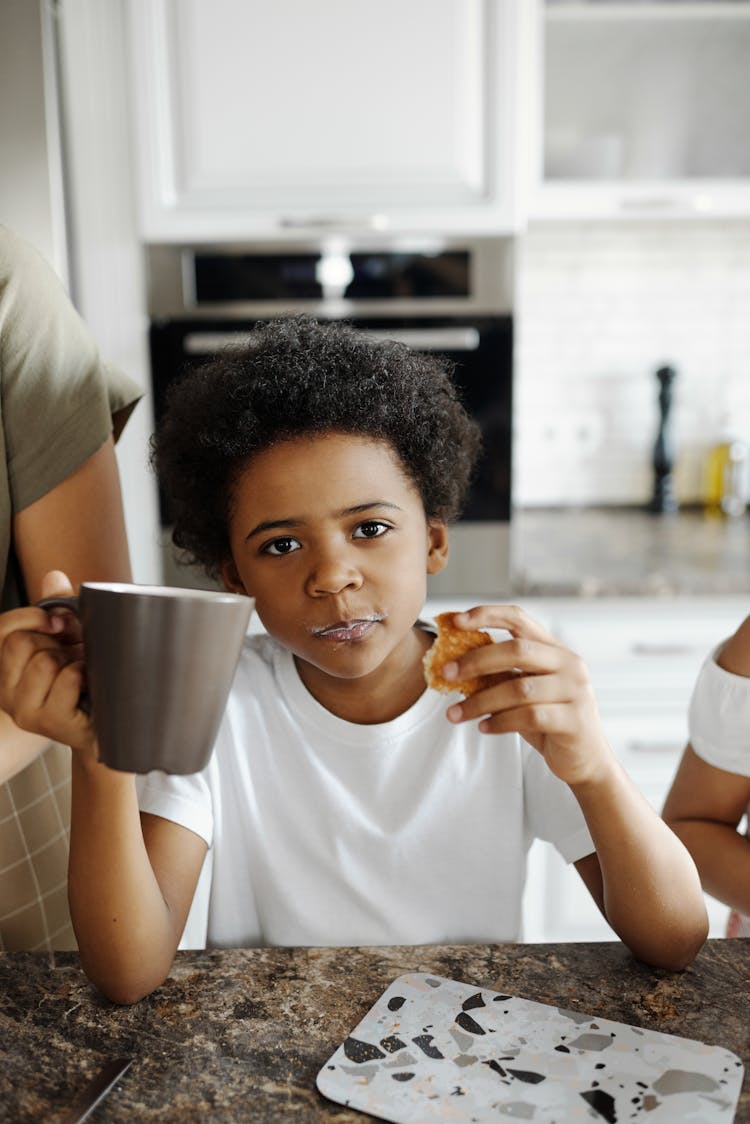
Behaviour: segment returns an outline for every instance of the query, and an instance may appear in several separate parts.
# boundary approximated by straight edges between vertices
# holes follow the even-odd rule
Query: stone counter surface
[[[514,513],[513,540],[515,578],[512,592],[517,596],[721,595],[750,593],[750,515],[732,519],[708,516],[698,509],[657,516],[641,508],[589,508],[523,509]]]
[[[314,1087],[317,1072],[382,992],[399,974],[422,971],[589,1014],[695,1039],[734,1051],[750,1068],[750,940],[712,940],[684,973],[652,970],[634,961],[620,943],[347,949],[277,949],[223,950],[178,953],[170,978],[152,996],[130,1007],[117,1007],[104,1000],[83,977],[76,953],[0,953],[0,1119],[18,1124],[29,1121],[61,1122],[78,1092],[108,1060],[125,1055],[134,1059],[129,1071],[89,1119],[96,1122],[201,1121],[307,1122],[333,1120],[348,1124],[372,1118],[326,1101]],[[750,1087],[746,1076],[735,1120],[750,1123]]]

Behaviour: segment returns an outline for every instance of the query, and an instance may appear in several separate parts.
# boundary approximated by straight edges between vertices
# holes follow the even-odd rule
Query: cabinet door
[[[532,215],[536,217],[699,217],[705,215],[747,215],[750,211],[750,155],[746,124],[750,110],[750,4],[745,0],[718,2],[581,3],[568,0],[548,0],[543,9],[544,65],[543,151]]]
[[[141,174],[141,226],[145,239],[230,239],[352,226],[359,230],[510,230],[515,223],[515,123],[521,108],[519,99],[522,11],[512,0],[279,0],[131,0],[133,83]]]

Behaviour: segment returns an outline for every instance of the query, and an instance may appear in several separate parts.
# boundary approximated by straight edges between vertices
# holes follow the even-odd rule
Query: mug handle
[[[69,596],[54,596],[43,598],[36,602],[36,606],[49,611],[55,608],[65,608],[70,610],[77,615],[79,611],[79,597],[74,594]]]
[[[36,602],[36,606],[47,611],[57,608],[63,608],[69,610],[78,616],[80,604],[79,597],[75,595],[68,596],[53,596],[41,599]],[[87,691],[83,689],[79,697],[78,704],[78,708],[88,715],[91,715],[91,708],[90,699]]]

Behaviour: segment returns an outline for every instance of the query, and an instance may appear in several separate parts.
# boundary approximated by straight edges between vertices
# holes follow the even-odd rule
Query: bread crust
[[[442,669],[445,664],[460,657],[471,649],[492,643],[492,638],[486,631],[456,629],[452,623],[454,612],[446,612],[437,615],[434,619],[437,626],[437,635],[432,645],[423,658],[423,663],[426,681],[429,687],[444,693],[451,693],[458,691],[467,697],[482,689],[493,681],[491,676],[480,676],[464,680],[446,680],[442,674]]]

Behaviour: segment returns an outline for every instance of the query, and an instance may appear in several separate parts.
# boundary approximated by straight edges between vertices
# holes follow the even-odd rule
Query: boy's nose
[[[310,596],[324,596],[339,593],[346,589],[359,589],[362,584],[362,577],[358,568],[352,565],[340,554],[327,554],[317,558],[307,580],[307,591]]]

